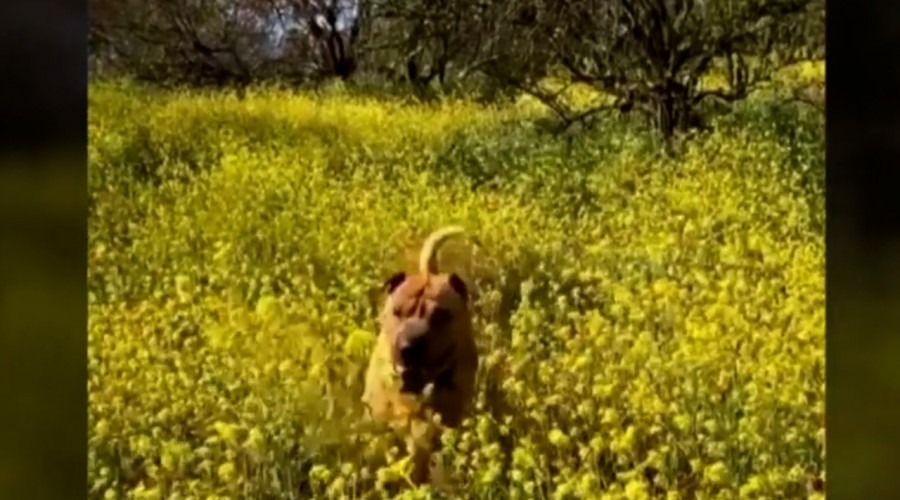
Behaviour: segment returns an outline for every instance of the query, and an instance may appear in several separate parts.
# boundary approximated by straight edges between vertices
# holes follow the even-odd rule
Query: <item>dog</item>
[[[439,449],[441,429],[458,427],[468,412],[474,397],[478,355],[472,329],[470,297],[466,283],[455,273],[439,273],[436,253],[447,239],[463,233],[463,228],[452,226],[436,231],[427,238],[420,252],[418,274],[396,273],[383,284],[388,295],[380,315],[381,330],[368,366],[363,401],[369,408],[370,416],[394,426],[405,426],[408,431],[407,443],[413,466],[411,480],[417,486],[430,481],[430,463],[433,452]]]

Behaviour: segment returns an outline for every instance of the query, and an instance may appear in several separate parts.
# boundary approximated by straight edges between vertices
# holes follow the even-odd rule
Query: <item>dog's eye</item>
[[[394,307],[392,313],[393,311],[394,316],[399,317],[400,317],[403,315],[403,311],[401,307],[400,306],[396,306],[397,307]]]
[[[448,310],[440,308],[438,308],[433,311],[431,318],[431,322],[432,326],[441,326],[449,322],[452,316]]]

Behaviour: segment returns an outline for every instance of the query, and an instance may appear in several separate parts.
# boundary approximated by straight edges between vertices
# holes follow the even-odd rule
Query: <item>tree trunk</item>
[[[686,132],[691,127],[691,118],[693,111],[688,90],[685,86],[673,81],[666,81],[665,83],[655,86],[652,97],[655,110],[654,124],[667,150],[670,150],[673,140],[678,133]]]

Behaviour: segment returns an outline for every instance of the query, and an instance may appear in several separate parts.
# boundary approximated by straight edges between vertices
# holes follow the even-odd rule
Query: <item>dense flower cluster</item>
[[[823,193],[815,178],[825,152],[783,139],[767,125],[723,126],[696,139],[674,160],[651,155],[640,134],[613,122],[593,136],[572,141],[548,137],[529,125],[524,107],[485,108],[464,102],[412,105],[335,95],[321,97],[262,90],[245,97],[156,92],[119,84],[95,84],[90,91],[90,164],[89,485],[91,498],[381,498],[404,478],[406,461],[396,437],[360,419],[363,373],[375,336],[380,282],[410,264],[424,235],[441,225],[462,223],[481,243],[448,242],[440,264],[461,273],[473,286],[482,363],[476,411],[460,430],[446,434],[441,468],[454,498],[824,498],[824,282]],[[405,489],[404,498],[431,498],[434,491]],[[772,115],[749,110],[748,120]]]

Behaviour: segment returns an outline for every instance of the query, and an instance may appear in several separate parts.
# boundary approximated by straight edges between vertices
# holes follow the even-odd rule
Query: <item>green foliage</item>
[[[130,86],[93,84],[90,92],[89,481],[90,498],[380,498],[404,475],[401,447],[389,432],[363,422],[361,403],[363,373],[377,330],[378,287],[392,272],[409,267],[425,234],[442,225],[463,224],[480,240],[481,247],[449,242],[440,261],[472,283],[482,365],[475,413],[462,428],[444,436],[443,467],[457,498],[797,498],[824,480],[824,254],[822,192],[809,180],[825,154],[813,131],[783,139],[784,124],[800,115],[772,115],[766,102],[748,102],[742,117],[696,139],[674,160],[651,154],[642,135],[615,121],[576,138],[552,138],[529,125],[533,113],[518,107],[486,108],[461,100],[416,106],[333,93],[319,97],[261,88],[244,97],[157,92]],[[408,490],[401,498],[429,498],[433,493]]]

